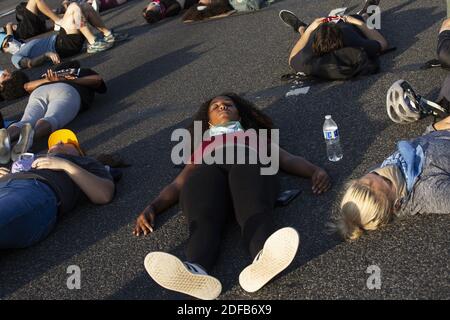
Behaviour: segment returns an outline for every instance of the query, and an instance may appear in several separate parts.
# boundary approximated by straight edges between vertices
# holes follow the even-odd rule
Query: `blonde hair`
[[[359,238],[366,230],[375,230],[385,225],[390,221],[394,204],[382,193],[377,193],[367,185],[358,180],[354,180],[348,183],[347,188],[340,205],[339,213],[335,216],[334,220],[331,224],[332,229],[346,239],[355,240]]]

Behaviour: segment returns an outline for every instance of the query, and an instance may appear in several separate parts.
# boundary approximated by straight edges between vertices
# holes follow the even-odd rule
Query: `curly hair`
[[[3,82],[2,86],[0,89],[0,94],[4,100],[13,100],[27,95],[28,94],[24,87],[25,83],[29,82],[29,78],[24,72],[20,71],[15,71],[11,73],[11,78]]]
[[[235,105],[241,118],[240,123],[245,130],[249,129],[253,129],[257,130],[262,129],[268,129],[270,135],[270,129],[275,128],[271,118],[258,109],[254,104],[235,93],[229,92],[217,95],[203,103],[193,117],[192,122],[188,128],[192,138],[194,135],[194,121],[202,121],[202,134],[209,129],[209,108],[213,100],[218,97],[227,97],[231,99]]]

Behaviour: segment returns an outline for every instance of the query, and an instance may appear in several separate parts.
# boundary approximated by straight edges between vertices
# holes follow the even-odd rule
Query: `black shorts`
[[[19,4],[16,8],[17,12],[20,17],[20,21],[18,21],[17,29],[14,33],[14,38],[24,40],[41,34],[47,32],[46,22],[45,19],[41,16],[36,15],[24,7],[23,4]]]
[[[445,30],[440,33],[438,37],[437,55],[441,63],[447,66],[450,66],[450,30]]]

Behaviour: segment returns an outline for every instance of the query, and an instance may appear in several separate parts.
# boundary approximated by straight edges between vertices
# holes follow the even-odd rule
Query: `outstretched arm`
[[[287,173],[305,178],[311,179],[312,183],[312,191],[317,194],[320,194],[327,191],[331,187],[331,183],[330,178],[326,172],[321,168],[311,163],[305,159],[299,156],[295,156],[281,148],[279,148],[280,168]]]
[[[185,167],[172,183],[166,186],[154,200],[142,211],[137,219],[133,234],[138,236],[142,233],[146,235],[151,232],[153,232],[155,217],[170,208],[178,202],[181,190],[187,179],[195,168],[195,164],[187,164]]]

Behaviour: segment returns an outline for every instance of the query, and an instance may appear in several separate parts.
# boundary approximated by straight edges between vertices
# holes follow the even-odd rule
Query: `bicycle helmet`
[[[387,93],[386,105],[389,118],[393,121],[397,123],[404,124],[414,122],[422,118],[422,115],[420,105],[420,97],[416,95],[413,89],[407,81],[403,80],[398,80],[390,87]]]

